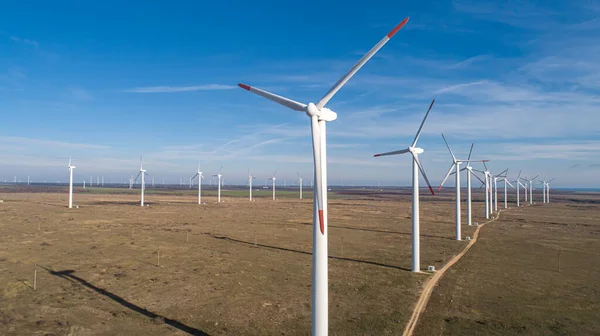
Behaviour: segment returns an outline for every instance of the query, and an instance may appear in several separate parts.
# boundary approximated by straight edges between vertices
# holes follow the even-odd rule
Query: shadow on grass
[[[250,242],[224,236],[220,236],[209,234],[209,236],[216,239],[220,239],[229,241],[253,246],[273,249],[290,252],[298,253],[308,255],[312,255],[312,253],[304,251],[297,250],[281,247],[267,245]],[[329,259],[332,259],[360,263],[401,270],[411,272],[411,269],[405,268],[398,266],[380,263],[378,262],[370,261],[334,256],[329,256]]]
[[[400,235],[407,236],[412,236],[412,233],[383,230],[365,228],[361,228],[345,226],[333,225],[328,225],[328,228],[332,228],[352,230],[370,232],[384,233]],[[455,240],[450,237],[438,236],[432,235],[420,234],[421,237],[425,237],[432,238],[450,240]],[[313,226],[313,223],[295,223],[285,223],[288,224],[308,226]]]
[[[192,335],[207,336],[208,334],[198,329],[186,325],[176,320],[167,318],[149,311],[130,302],[115,294],[98,287],[73,274],[76,272],[73,270],[53,271],[42,266],[45,269],[52,275],[62,278],[66,280],[78,283],[93,290],[94,291],[109,298],[125,307],[152,319],[157,319],[164,320],[165,323],[177,329]]]

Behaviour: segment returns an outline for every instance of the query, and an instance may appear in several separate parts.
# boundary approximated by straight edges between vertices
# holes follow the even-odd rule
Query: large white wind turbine
[[[310,117],[311,121],[312,140],[315,171],[315,179],[313,225],[313,265],[312,308],[312,335],[319,336],[328,334],[328,285],[327,216],[327,172],[326,149],[326,122],[333,121],[337,118],[337,114],[324,106],[333,98],[333,97],[359,69],[405,25],[409,18],[406,18],[391,31],[368,52],[321,98],[317,104],[309,103],[308,105],[243,84],[238,84],[242,88],[297,111],[304,112]]]
[[[272,180],[272,194],[273,200],[276,200],[276,191],[275,193],[276,187],[276,169],[272,177],[269,178],[269,180]]]
[[[145,176],[149,174],[146,173],[146,170],[143,169],[143,163],[142,159],[143,159],[141,156],[140,161],[140,170],[138,174],[135,179],[135,182],[141,175],[141,205],[143,208],[144,204],[144,200],[145,182]]]
[[[250,169],[248,169],[248,175],[249,193],[249,200],[252,201],[252,180],[257,178],[253,176],[250,173]]]
[[[406,149],[383,153],[374,155],[375,157],[400,154],[409,153],[412,155],[412,272],[420,272],[420,230],[419,207],[419,170],[420,170],[432,194],[434,194],[433,190],[420,161],[419,160],[418,155],[424,152],[423,148],[416,147],[418,139],[422,130],[424,124],[435,101],[435,98],[431,103],[411,145]]]
[[[298,176],[299,190],[299,199],[302,200],[303,198],[302,192],[303,184],[303,180],[299,174],[299,172],[297,172]]]
[[[205,177],[202,175],[202,171],[201,173],[199,165],[198,163],[197,172],[194,176],[190,178],[190,181],[193,181],[197,176],[198,180],[198,204],[202,204],[201,198],[202,184],[202,179]]]
[[[76,166],[71,165],[71,158],[70,156],[68,165],[69,173],[69,208],[72,208],[73,192],[73,169],[77,168],[76,167]]]
[[[221,202],[221,180],[222,176],[221,172],[223,167],[222,165],[218,173],[218,174],[213,175],[213,177],[217,177],[218,189],[218,202]]]

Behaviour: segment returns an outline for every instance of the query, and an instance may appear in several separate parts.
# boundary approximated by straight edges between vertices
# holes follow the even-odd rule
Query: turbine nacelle
[[[418,155],[424,153],[424,149],[423,149],[419,147],[409,147],[408,149],[410,152]]]
[[[336,120],[337,118],[337,113],[327,108],[323,107],[320,109],[313,103],[309,103],[306,108],[306,114],[310,117],[317,116],[318,120],[321,121],[327,121],[327,122]]]

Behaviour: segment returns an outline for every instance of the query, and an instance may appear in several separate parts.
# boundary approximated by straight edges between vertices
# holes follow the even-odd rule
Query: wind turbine
[[[424,152],[423,148],[416,147],[422,128],[433,106],[435,98],[431,103],[411,145],[406,149],[383,153],[374,155],[375,157],[409,153],[412,155],[412,272],[420,272],[420,230],[419,207],[419,169],[428,186],[431,193],[434,194],[433,190],[420,161],[419,160],[418,155]]]
[[[498,210],[497,204],[498,200],[498,195],[497,184],[498,178],[506,178],[506,175],[508,171],[508,168],[506,169],[497,175],[493,175],[493,179],[494,183],[493,182],[494,194],[494,211],[497,212]]]
[[[326,122],[333,121],[337,118],[337,114],[325,106],[353,75],[407,23],[408,18],[406,18],[393,29],[368,52],[324,95],[317,104],[311,103],[307,105],[243,84],[239,84],[240,87],[285,106],[296,111],[305,112],[311,119],[311,126],[315,174],[315,179],[313,225],[313,265],[312,308],[312,335],[319,336],[328,334],[328,270],[327,231],[327,172],[326,149]]]
[[[488,220],[491,212],[491,206],[490,208],[491,200],[490,202],[491,194],[489,189],[490,187],[490,176],[491,174],[485,162],[482,162],[484,166],[485,170],[484,171],[473,169],[476,171],[484,174],[485,182],[484,181],[485,189],[485,218]]]
[[[221,179],[222,175],[221,172],[223,167],[222,165],[218,173],[219,174],[212,175],[213,177],[217,177],[218,187],[218,202],[221,202]]]
[[[536,175],[536,176],[530,179],[525,177],[526,178],[521,178],[528,182],[529,190],[529,202],[531,206],[533,203],[533,184],[534,180],[540,175]]]
[[[249,192],[249,200],[252,201],[252,180],[257,178],[253,176],[250,173],[250,169],[248,169],[248,174]]]
[[[467,160],[467,166],[461,170],[467,170],[467,223],[470,227],[472,224],[472,196],[471,179],[471,175],[476,177],[482,184],[486,183],[478,176],[473,172],[473,168],[470,164],[471,161]],[[470,159],[474,144],[473,142],[469,153],[469,159]],[[489,160],[481,160],[481,162],[487,161]]]
[[[504,182],[504,207],[506,210],[507,206],[507,187],[510,185],[513,189],[516,187],[509,182],[507,177],[508,169],[506,169],[505,174],[503,177],[502,181]]]
[[[520,205],[520,188],[518,187],[523,187],[525,190],[526,192],[526,187],[520,181],[521,170],[519,173],[516,179],[513,183],[515,183],[516,193],[516,206],[519,207]]]
[[[70,156],[68,165],[69,173],[69,208],[72,208],[73,192],[73,169],[77,168],[76,167],[76,166],[71,165],[71,158]]]
[[[460,164],[464,162],[468,164],[466,169],[469,169],[467,173],[467,203],[468,225],[471,225],[471,185],[470,174],[472,173],[469,165],[473,147],[474,144],[472,144],[467,160],[458,160],[453,153],[445,137],[442,132],[442,137],[452,157],[453,162],[441,184],[437,191],[442,190],[443,185],[451,174],[455,174],[455,183],[456,205],[455,211],[456,213],[455,224],[456,240],[461,240],[461,213],[460,186],[461,188],[460,179],[460,171],[465,170],[465,169],[460,169]],[[455,169],[454,173],[451,171]],[[488,160],[484,160],[483,162]]]
[[[204,177],[201,172],[198,164],[197,172],[194,176],[190,178],[191,181],[197,177],[198,177],[198,204],[202,204],[201,197],[201,192],[202,180]]]
[[[140,161],[140,170],[138,174],[135,179],[135,181],[141,176],[141,205],[143,208],[144,204],[144,200],[145,182],[145,176],[149,174],[146,173],[146,170],[143,169],[143,159],[141,156]]]
[[[275,189],[276,191],[276,183],[275,185],[276,179],[276,169],[272,177],[269,178],[269,180],[272,180],[272,186],[273,200],[276,200]]]
[[[550,182],[551,182],[556,178],[552,178],[552,179],[546,182],[546,203],[550,203],[549,199],[550,194],[549,189],[550,191]]]
[[[297,173],[298,177],[299,189],[299,199],[301,200],[303,199],[302,194],[302,189],[303,185],[302,183],[303,179],[300,176],[298,171]]]

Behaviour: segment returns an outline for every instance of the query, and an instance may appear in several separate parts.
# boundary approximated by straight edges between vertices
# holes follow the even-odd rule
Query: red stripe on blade
[[[391,38],[408,22],[409,18],[407,17],[391,31],[387,34],[388,39],[389,38]]]
[[[374,157],[378,157],[382,155],[380,154],[375,154]]]
[[[429,186],[430,192],[431,190],[432,195],[435,195],[433,190],[431,186]]]
[[[320,225],[320,230],[323,235],[324,235],[324,219],[323,210],[318,210],[318,213]]]
[[[250,91],[251,87],[245,84],[240,83],[239,85],[238,83],[238,86],[246,90]]]

